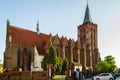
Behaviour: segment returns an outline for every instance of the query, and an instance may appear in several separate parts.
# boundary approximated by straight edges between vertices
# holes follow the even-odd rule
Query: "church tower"
[[[78,39],[80,46],[80,61],[83,67],[83,71],[89,69],[93,69],[95,66],[100,60],[100,56],[98,50],[98,37],[97,24],[94,24],[92,21],[89,8],[88,3],[87,4],[85,14],[83,24],[78,26]]]

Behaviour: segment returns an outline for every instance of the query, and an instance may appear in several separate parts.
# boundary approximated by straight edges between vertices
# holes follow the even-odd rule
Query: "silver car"
[[[93,80],[114,80],[114,76],[113,78],[112,74],[108,73],[102,73],[96,76],[93,76]]]

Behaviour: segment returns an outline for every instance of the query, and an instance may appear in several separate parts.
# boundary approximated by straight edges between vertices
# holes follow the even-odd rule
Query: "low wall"
[[[49,80],[47,76],[47,71],[31,71],[33,72],[29,71],[25,71],[21,72],[15,71],[9,71],[11,72],[6,72],[2,74],[0,74],[0,80]]]

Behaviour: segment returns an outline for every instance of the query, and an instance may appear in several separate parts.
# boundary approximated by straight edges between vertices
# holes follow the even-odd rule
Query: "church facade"
[[[39,31],[39,26],[38,22],[37,25],[36,32],[25,29],[15,26],[13,26],[11,25],[9,20],[7,20],[6,40],[6,48],[4,54],[4,68],[6,68],[8,70],[16,70],[21,67],[23,70],[24,71],[30,71],[32,67],[33,68],[36,70],[42,70],[41,66],[42,60],[44,56],[46,49],[51,45],[55,47],[58,58],[59,57],[63,60],[66,58],[69,62],[75,64],[73,65],[79,67],[84,71],[88,69],[94,69],[96,64],[100,61],[100,54],[98,50],[98,37],[97,24],[94,24],[92,21],[88,5],[87,5],[84,19],[83,24],[78,26],[78,35],[77,33],[78,38],[77,41],[76,41],[72,39],[68,39],[65,37],[59,37],[56,33],[56,35],[41,33]]]

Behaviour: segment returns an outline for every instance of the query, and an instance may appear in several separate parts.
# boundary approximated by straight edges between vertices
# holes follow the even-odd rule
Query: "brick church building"
[[[56,34],[57,35],[47,34],[39,32],[39,26],[38,22],[37,25],[36,32],[25,29],[15,26],[11,25],[9,20],[7,20],[6,40],[6,46],[4,54],[4,68],[6,68],[8,70],[18,70],[16,69],[20,67],[24,70],[22,71],[30,71],[31,69],[31,67],[36,69],[38,70],[42,70],[41,65],[43,57],[44,57],[45,51],[50,45],[52,45],[54,46],[56,50],[57,56],[63,59],[67,58],[69,62],[74,64],[75,67],[80,67],[82,71],[89,69],[94,69],[96,64],[100,61],[100,54],[98,50],[98,33],[97,24],[94,24],[92,21],[88,5],[87,5],[84,18],[83,24],[78,26],[78,28],[77,41],[76,41],[72,39],[68,39],[65,37],[60,37]]]

